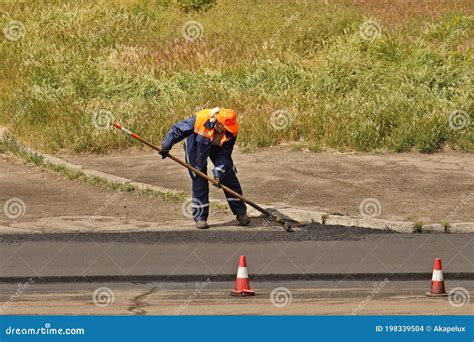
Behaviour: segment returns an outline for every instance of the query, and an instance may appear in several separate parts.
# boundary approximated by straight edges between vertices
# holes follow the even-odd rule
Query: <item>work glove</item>
[[[221,186],[220,179],[218,177],[214,177],[214,181],[218,182],[216,183],[218,184],[213,184],[215,187],[220,188],[221,188]]]
[[[161,145],[159,153],[162,157],[162,159],[166,159],[164,158],[168,157],[169,153],[169,149],[164,147],[165,146]]]
[[[211,123],[215,123],[217,120],[217,116],[220,111],[220,109],[219,107],[215,107],[215,108],[210,109],[210,121]]]

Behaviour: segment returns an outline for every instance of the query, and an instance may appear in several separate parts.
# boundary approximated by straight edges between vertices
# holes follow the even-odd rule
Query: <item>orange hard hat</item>
[[[239,130],[239,126],[237,120],[237,115],[236,111],[229,109],[221,108],[217,117],[218,122],[223,125],[226,130],[230,132],[235,136]]]

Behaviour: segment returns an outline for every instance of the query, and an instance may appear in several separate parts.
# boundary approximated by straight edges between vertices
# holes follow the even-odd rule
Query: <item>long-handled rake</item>
[[[227,193],[237,198],[251,206],[262,213],[270,221],[274,221],[278,223],[288,232],[294,232],[290,224],[286,221],[281,219],[281,218],[238,193],[227,187],[221,184],[201,171],[176,157],[168,153],[169,158],[190,170],[200,177],[205,179],[211,183],[223,189]],[[148,142],[135,133],[122,126],[117,122],[112,123],[115,128],[119,129],[142,143],[159,152],[160,152],[160,148]]]

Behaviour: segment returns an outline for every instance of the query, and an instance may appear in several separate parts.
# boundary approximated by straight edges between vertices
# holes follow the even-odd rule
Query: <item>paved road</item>
[[[447,281],[448,291],[454,288],[463,289],[455,305],[451,305],[448,297],[439,298],[427,297],[425,293],[429,287],[430,281],[385,281],[381,282],[365,281],[340,281],[334,282],[324,281],[296,282],[251,282],[252,287],[256,292],[256,297],[237,298],[230,296],[233,282],[165,283],[109,283],[31,284],[18,296],[17,284],[2,284],[0,295],[0,314],[50,314],[101,315],[109,314],[132,315],[150,315],[239,314],[243,315],[256,314],[282,315],[295,314],[307,315],[312,314],[372,315],[387,314],[407,314],[450,315],[471,314],[474,309],[468,298],[473,296],[471,281]]]
[[[473,234],[365,234],[357,228],[332,237],[339,240],[325,240],[325,233],[313,235],[306,240],[292,234],[282,239],[279,231],[249,232],[222,231],[187,233],[158,232],[133,234],[42,234],[0,236],[0,292],[1,314],[126,314],[135,315],[158,314],[334,314],[470,314],[474,308],[468,297],[472,296]],[[428,298],[424,293],[429,290],[432,264],[435,256],[443,259],[447,290],[457,287],[463,287],[465,303],[460,307],[450,304],[448,298]],[[258,293],[253,298],[235,298],[230,296],[236,272],[238,256],[242,254],[247,256],[252,288]],[[277,288],[281,292],[278,298],[288,302],[282,306],[274,305]]]
[[[442,257],[446,279],[471,279],[473,275],[473,234],[366,234],[352,235],[352,239],[345,239],[330,241],[310,240],[306,241],[290,240],[285,241],[279,240],[280,232],[246,233],[239,233],[239,239],[233,239],[235,232],[203,232],[202,238],[197,240],[196,235],[178,234],[170,235],[166,233],[122,234],[42,234],[18,236],[2,236],[0,247],[0,281],[5,282],[22,280],[15,277],[43,277],[42,281],[81,281],[81,276],[87,276],[86,281],[191,281],[204,280],[210,277],[214,280],[231,280],[235,276],[238,256],[247,255],[249,272],[254,280],[341,279],[365,279],[378,280],[394,273],[393,280],[429,279],[434,257]]]

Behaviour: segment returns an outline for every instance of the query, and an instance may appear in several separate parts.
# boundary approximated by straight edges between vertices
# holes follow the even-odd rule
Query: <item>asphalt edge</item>
[[[36,284],[65,283],[95,283],[106,282],[161,283],[173,283],[177,282],[181,283],[201,281],[216,282],[228,282],[235,281],[235,274],[184,274],[182,275],[99,275],[77,276],[24,276],[0,277],[0,284],[14,284],[28,282]],[[320,273],[301,274],[297,273],[293,274],[262,274],[254,276],[250,275],[252,282],[293,281],[378,281],[386,279],[390,281],[404,281],[431,280],[431,273],[423,272],[413,272],[411,273]],[[444,272],[444,279],[448,281],[453,280],[474,280],[474,273],[470,272]]]

